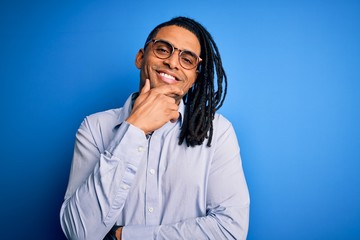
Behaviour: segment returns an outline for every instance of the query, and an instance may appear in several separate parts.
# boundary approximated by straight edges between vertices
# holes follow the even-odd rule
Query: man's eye
[[[183,54],[181,57],[182,62],[188,65],[190,65],[194,64],[196,60],[190,55],[186,54]]]
[[[160,47],[155,50],[160,54],[168,54],[169,52],[169,50],[168,49],[163,47]]]

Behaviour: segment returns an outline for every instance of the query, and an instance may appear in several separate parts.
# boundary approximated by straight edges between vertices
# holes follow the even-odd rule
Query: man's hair
[[[227,88],[227,78],[223,68],[221,58],[217,46],[210,33],[199,23],[192,19],[185,17],[176,17],[155,27],[150,33],[145,42],[152,40],[161,28],[174,25],[186,29],[195,34],[199,41],[201,48],[201,52],[200,57],[202,60],[197,70],[199,71],[198,76],[194,84],[183,98],[185,105],[185,112],[179,140],[180,145],[186,140],[187,145],[190,146],[200,145],[204,142],[205,138],[208,138],[207,146],[211,146],[213,131],[213,121],[215,113],[222,105],[225,99]],[[215,83],[215,75],[217,80]]]

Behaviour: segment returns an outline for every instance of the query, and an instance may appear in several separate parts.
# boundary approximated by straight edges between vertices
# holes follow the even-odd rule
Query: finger
[[[132,109],[133,111],[138,108],[142,103],[143,105],[143,102],[146,98],[145,93],[149,92],[150,88],[150,80],[148,79],[146,79],[145,82],[140,91],[140,93],[136,100],[135,101],[134,106],[133,104],[133,109]]]
[[[151,80],[147,79],[146,78],[145,83],[141,90],[140,94],[143,94],[149,91],[150,89],[150,81]]]
[[[175,112],[174,112],[173,116],[170,120],[170,122],[175,123],[178,119],[180,117],[180,113],[177,111]]]

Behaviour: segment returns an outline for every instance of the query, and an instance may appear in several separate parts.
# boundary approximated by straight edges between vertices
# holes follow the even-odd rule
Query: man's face
[[[146,79],[150,79],[150,87],[155,88],[163,85],[170,84],[177,86],[183,90],[185,95],[194,83],[197,77],[197,67],[189,70],[182,67],[179,62],[179,52],[177,49],[168,59],[161,59],[154,55],[151,42],[146,48],[146,50],[140,49],[136,57],[136,65],[139,70],[140,68],[140,88],[142,88]],[[167,26],[160,29],[154,38],[164,40],[172,44],[176,48],[183,50],[188,50],[200,56],[200,44],[196,36],[191,32],[182,27],[174,26]],[[178,103],[183,96],[173,96]]]

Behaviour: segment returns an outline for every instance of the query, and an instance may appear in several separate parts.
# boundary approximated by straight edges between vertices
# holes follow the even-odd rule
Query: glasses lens
[[[163,59],[167,58],[171,56],[173,50],[171,45],[168,43],[164,41],[159,40],[159,41],[154,42],[153,46],[153,50],[156,56]]]
[[[197,66],[197,62],[198,58],[195,54],[189,51],[182,51],[180,55],[180,63],[183,67],[187,69],[191,69]]]

